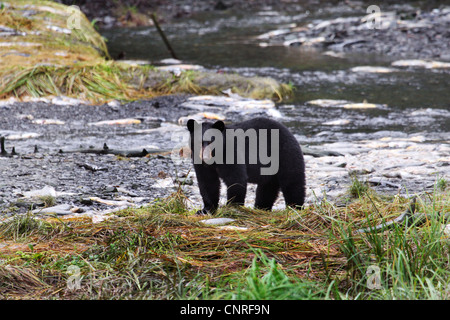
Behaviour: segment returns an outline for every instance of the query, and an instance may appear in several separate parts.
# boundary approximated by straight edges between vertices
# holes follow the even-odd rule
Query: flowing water
[[[237,73],[249,76],[269,76],[286,83],[292,83],[296,88],[293,100],[281,103],[278,108],[286,118],[284,122],[310,143],[329,141],[363,139],[374,132],[387,131],[388,135],[420,133],[426,136],[427,141],[438,141],[447,140],[450,129],[450,74],[448,70],[407,68],[384,74],[352,72],[351,68],[357,66],[390,66],[391,62],[399,58],[363,53],[347,53],[337,58],[323,53],[327,50],[310,48],[277,46],[260,46],[261,41],[256,37],[269,31],[286,27],[290,24],[305,25],[310,21],[320,18],[327,19],[340,16],[359,16],[349,11],[337,9],[309,11],[300,9],[296,12],[282,13],[268,10],[243,14],[231,14],[227,12],[205,12],[162,26],[180,59],[185,63],[198,64],[210,69]],[[127,59],[144,59],[156,62],[170,56],[154,27],[106,29],[102,33],[108,40],[108,44],[112,57],[124,51]],[[381,108],[366,110],[348,110],[340,108],[325,108],[309,106],[304,102],[314,99],[342,99],[354,102],[366,102],[386,105]]]

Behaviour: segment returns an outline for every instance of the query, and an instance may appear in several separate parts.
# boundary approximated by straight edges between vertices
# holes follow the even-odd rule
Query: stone
[[[54,188],[50,186],[44,186],[42,189],[29,191],[23,193],[24,197],[29,198],[40,197],[44,197],[49,196],[56,197],[57,195],[55,188]]]
[[[448,237],[450,237],[450,224],[448,224],[444,226],[444,231],[443,229],[444,234]]]
[[[416,59],[410,59],[408,60],[399,60],[392,62],[391,66],[406,67],[422,67],[428,69],[449,68],[450,68],[450,62],[433,61],[433,60],[428,61],[424,60]]]
[[[66,122],[56,119],[36,119],[31,122],[35,124],[46,125],[64,125],[65,123]]]
[[[88,123],[88,125],[93,126],[113,125],[125,125],[140,124],[142,121],[140,119],[130,118],[126,118],[124,119],[106,120],[95,122]]]
[[[350,70],[354,72],[369,73],[391,73],[397,71],[396,69],[384,67],[370,66],[358,66],[350,69]]]

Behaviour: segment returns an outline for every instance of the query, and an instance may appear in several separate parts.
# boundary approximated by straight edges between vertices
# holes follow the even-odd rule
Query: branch
[[[323,150],[313,149],[305,146],[301,146],[302,151],[304,155],[309,155],[315,157],[334,156],[342,156],[344,155],[338,152],[325,150]]]
[[[10,157],[16,155],[18,155],[15,150],[15,148],[13,145],[11,153],[8,153],[5,148],[5,137],[1,136],[0,139],[0,157]]]
[[[104,154],[111,154],[118,155],[126,157],[144,157],[149,154],[156,154],[169,152],[172,150],[163,150],[159,149],[151,150],[142,149],[126,150],[110,149],[105,142],[102,149],[89,148],[91,149],[80,149],[64,151],[60,148],[59,153],[81,153]]]
[[[401,214],[401,215],[394,219],[385,223],[382,223],[373,227],[364,228],[356,230],[355,233],[368,233],[375,232],[377,233],[383,231],[392,229],[396,226],[407,226],[414,225],[419,226],[431,218],[431,216],[423,213],[415,213],[416,207],[416,197],[414,197],[407,210]],[[446,219],[450,217],[450,213],[446,213],[438,212],[437,217],[444,216]]]

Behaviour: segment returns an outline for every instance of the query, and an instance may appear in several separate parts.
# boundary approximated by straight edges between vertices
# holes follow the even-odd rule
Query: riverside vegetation
[[[151,65],[142,66],[111,60],[104,40],[81,12],[51,1],[19,0],[17,1],[0,1],[0,32],[9,40],[0,44],[0,55],[5,58],[0,60],[0,100],[12,97],[25,101],[48,96],[66,96],[97,104],[105,103],[112,100],[129,101],[176,93],[204,94],[208,93],[220,94],[224,90],[230,89],[240,95],[255,98],[273,98],[281,100],[292,94],[292,87],[269,78],[259,77],[248,78],[233,74],[224,75],[198,70],[187,70],[176,75]]]
[[[420,196],[417,209],[432,218],[419,227],[412,225],[378,233],[373,232],[358,234],[353,232],[362,226],[370,226],[391,219],[409,206],[409,199],[396,196],[380,196],[360,181],[355,180],[346,196],[347,206],[338,207],[325,200],[301,210],[286,209],[269,212],[243,207],[238,208],[226,207],[220,209],[217,216],[235,219],[232,226],[213,226],[204,224],[186,205],[187,199],[180,190],[165,199],[158,199],[147,207],[128,209],[116,213],[117,217],[95,224],[87,217],[37,219],[31,215],[16,216],[0,224],[0,297],[14,299],[308,299],[449,299],[449,236],[443,219],[437,213],[450,211],[449,191],[445,181],[439,181],[434,192]]]
[[[205,225],[188,205],[189,200],[180,190],[166,198],[162,197],[141,208],[131,208],[114,213],[115,217],[96,223],[89,217],[67,217],[27,214],[8,217],[0,222],[0,298],[9,299],[449,299],[449,243],[447,223],[438,213],[450,211],[448,180],[437,178],[433,192],[419,194],[417,210],[430,218],[423,224],[397,228],[380,233],[354,233],[357,229],[375,225],[392,219],[407,209],[411,200],[405,196],[376,194],[365,182],[355,179],[345,196],[333,203],[327,200],[313,201],[303,210],[286,209],[269,212],[243,207],[239,208],[223,207],[216,216],[234,219],[233,223],[222,226]],[[114,99],[125,101],[178,92],[201,93],[217,93],[231,87],[235,93],[256,98],[284,98],[292,88],[267,78],[246,78],[235,74],[224,75],[194,70],[182,72],[178,75],[163,71],[154,66],[135,66],[110,60],[103,42],[87,19],[82,18],[81,26],[89,31],[79,33],[66,29],[67,8],[52,2],[23,0],[19,1],[1,1],[2,32],[6,34],[10,44],[0,46],[0,55],[7,57],[0,62],[0,97],[26,100],[51,95],[72,97],[98,104]],[[47,206],[55,205],[55,199],[49,197],[40,200]],[[32,20],[22,15],[25,11],[38,18]],[[50,28],[40,21],[51,21]]]

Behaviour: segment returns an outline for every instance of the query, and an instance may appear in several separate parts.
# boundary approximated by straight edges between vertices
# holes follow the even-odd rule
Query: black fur
[[[300,146],[290,131],[282,124],[273,120],[265,118],[256,118],[251,120],[226,126],[221,120],[214,123],[206,122],[202,123],[202,136],[207,129],[216,128],[223,132],[224,150],[224,160],[226,156],[226,148],[225,129],[255,129],[258,134],[258,142],[260,137],[258,129],[268,129],[268,155],[272,157],[270,144],[271,138],[270,129],[279,129],[279,165],[278,172],[273,175],[261,175],[260,169],[271,165],[261,165],[259,153],[257,153],[257,164],[249,164],[249,146],[247,138],[245,145],[245,164],[225,164],[218,164],[194,163],[195,170],[201,195],[204,202],[204,208],[196,213],[199,214],[213,213],[218,208],[220,192],[220,178],[227,185],[227,198],[228,204],[244,205],[247,183],[253,183],[257,184],[255,204],[256,208],[267,210],[271,210],[280,190],[282,190],[287,206],[298,207],[303,206],[305,195],[305,168],[303,156]],[[195,120],[188,120],[187,126],[191,134],[191,150],[194,150],[194,130]],[[201,140],[202,150],[213,142]],[[238,146],[235,140],[235,160],[238,153],[243,154],[244,150],[237,150]],[[193,160],[196,155],[192,152]]]

